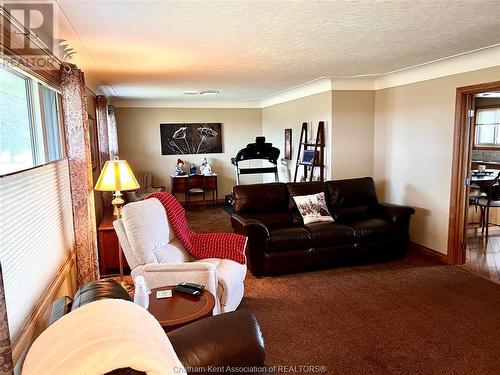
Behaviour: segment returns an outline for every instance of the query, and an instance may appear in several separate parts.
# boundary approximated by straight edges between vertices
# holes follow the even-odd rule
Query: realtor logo
[[[7,67],[24,67],[35,70],[59,70],[61,61],[68,62],[76,52],[65,39],[59,39],[57,25],[57,9],[50,2],[30,3],[20,1],[14,2],[4,2],[0,9],[0,28],[4,30],[1,48],[4,57],[0,61],[0,65]]]
[[[53,46],[54,42],[53,35],[54,19],[53,4],[43,3],[4,3],[4,8],[18,24],[35,35],[50,51],[53,51]],[[10,50],[21,55],[42,55],[47,53],[42,48],[29,38],[25,38],[21,33],[18,27],[12,23],[6,28],[3,42]]]

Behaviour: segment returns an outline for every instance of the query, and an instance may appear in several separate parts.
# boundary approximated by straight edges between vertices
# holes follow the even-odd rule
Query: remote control
[[[186,287],[184,286],[178,285],[173,289],[177,292],[187,294],[193,296],[199,296],[203,293],[201,291]]]
[[[185,282],[183,282],[178,285],[184,287],[185,287],[203,292],[203,291],[205,287],[204,285],[200,284]]]

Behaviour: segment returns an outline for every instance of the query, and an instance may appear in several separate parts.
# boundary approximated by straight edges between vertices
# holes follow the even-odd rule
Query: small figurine
[[[197,173],[197,168],[195,164],[193,162],[190,166],[190,175],[196,175]]]
[[[200,165],[200,173],[203,174],[203,171],[206,166],[208,163],[208,161],[206,157],[204,157]]]
[[[212,169],[210,164],[207,159],[208,158],[203,158],[203,160],[200,167],[200,173],[206,176],[208,175],[212,175]]]
[[[186,174],[184,170],[184,162],[180,159],[178,159],[177,162],[174,173],[175,176],[182,176]]]

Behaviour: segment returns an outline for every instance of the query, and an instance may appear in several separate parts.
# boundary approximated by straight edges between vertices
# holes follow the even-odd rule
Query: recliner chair
[[[214,258],[195,260],[185,251],[169,224],[165,210],[161,202],[155,197],[142,201],[130,203],[122,208],[122,218],[113,222],[119,240],[134,278],[138,275],[144,276],[150,288],[155,288],[170,285],[175,285],[181,282],[191,282],[203,284],[216,298],[216,306],[214,310],[214,315],[235,310],[243,298],[244,288],[243,284],[246,274],[246,265],[240,264],[231,260]]]
[[[162,185],[158,186],[153,185],[152,181],[153,177],[151,172],[145,172],[137,171],[136,174],[136,178],[140,186],[138,190],[132,191],[126,191],[125,195],[128,202],[133,202],[137,201],[144,200],[148,194],[155,192],[161,192],[166,191],[166,187]]]

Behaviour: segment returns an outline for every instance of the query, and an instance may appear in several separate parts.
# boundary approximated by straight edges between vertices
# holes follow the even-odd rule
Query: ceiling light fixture
[[[482,93],[476,94],[476,97],[483,98],[500,98],[500,92],[484,92],[486,93]]]
[[[200,91],[199,95],[211,95],[220,94],[220,92],[216,90],[203,90],[205,91]]]
[[[190,90],[186,91],[184,91],[184,94],[187,95],[198,95],[199,93],[198,91]]]

